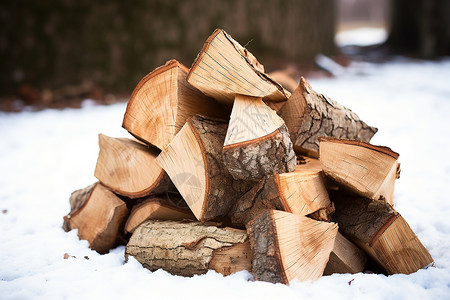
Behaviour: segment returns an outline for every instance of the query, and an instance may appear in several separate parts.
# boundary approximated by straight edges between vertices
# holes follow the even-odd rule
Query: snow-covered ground
[[[355,111],[363,120],[380,129],[371,142],[388,146],[400,154],[402,173],[396,185],[395,198],[396,208],[405,218],[435,259],[435,266],[409,275],[344,274],[323,277],[315,282],[294,282],[289,286],[252,281],[249,273],[245,271],[226,277],[211,271],[205,275],[186,278],[171,275],[161,270],[151,273],[133,259],[124,264],[124,247],[119,247],[103,256],[87,248],[87,242],[79,240],[75,230],[67,233],[62,230],[62,217],[69,212],[69,196],[73,190],[84,187],[95,181],[93,174],[98,153],[97,134],[102,133],[112,136],[129,136],[121,127],[125,104],[117,104],[110,106],[86,106],[81,109],[50,110],[14,114],[0,113],[0,299],[134,299],[279,299],[450,299],[450,197],[447,190],[450,183],[450,79],[450,59],[438,62],[399,61],[381,65],[361,64],[355,65],[337,79],[311,79],[312,87]],[[64,253],[74,256],[64,260]]]
[[[356,29],[343,31],[336,34],[335,39],[336,44],[341,47],[350,45],[365,46],[383,43],[387,38],[387,33],[384,28],[363,27]]]

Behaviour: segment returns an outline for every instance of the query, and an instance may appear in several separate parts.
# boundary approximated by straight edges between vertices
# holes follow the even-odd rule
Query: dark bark
[[[253,180],[257,180],[262,178],[267,175],[291,172],[295,170],[296,162],[296,158],[286,125],[283,125],[273,133],[254,141],[250,141],[243,143],[239,143],[224,147],[223,152],[223,160],[225,165],[234,179]]]

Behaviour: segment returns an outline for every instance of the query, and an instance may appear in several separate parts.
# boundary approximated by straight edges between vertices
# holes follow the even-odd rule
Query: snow
[[[335,41],[337,45],[341,47],[346,46],[352,45],[359,46],[366,46],[374,44],[379,44],[384,42],[387,38],[387,33],[384,28],[363,27],[356,29],[343,31],[336,34]]]
[[[251,275],[245,271],[225,277],[212,271],[204,275],[187,278],[173,276],[162,270],[150,272],[133,259],[124,263],[124,246],[113,249],[109,254],[100,255],[88,248],[87,241],[79,241],[76,230],[67,233],[62,230],[62,217],[69,212],[69,196],[73,190],[85,187],[95,181],[93,174],[98,153],[97,133],[118,137],[130,136],[121,126],[126,105],[94,106],[88,100],[82,109],[49,110],[12,114],[0,112],[0,299],[130,299],[135,298],[162,299],[324,299],[450,299],[450,201],[447,190],[450,182],[450,141],[448,131],[450,124],[450,59],[432,62],[402,60],[380,65],[362,63],[354,65],[336,79],[310,79],[312,87],[355,111],[364,121],[380,129],[371,142],[388,146],[400,154],[402,173],[396,184],[395,197],[396,208],[405,218],[435,259],[435,266],[409,275],[346,274],[327,276],[313,282],[292,282],[289,286],[252,281]],[[65,252],[72,257],[63,259]]]

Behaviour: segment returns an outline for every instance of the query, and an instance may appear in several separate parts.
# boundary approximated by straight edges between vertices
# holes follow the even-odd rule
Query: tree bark
[[[315,92],[308,83],[305,78],[301,77],[299,85],[282,109],[278,113],[284,119],[294,145],[294,151],[314,157],[318,157],[319,147],[319,137],[331,137],[369,142],[373,135],[377,132],[376,128],[369,126],[364,122],[353,112],[322,94]]]
[[[185,223],[169,221],[147,221],[137,228],[130,239],[125,251],[125,257],[133,256],[145,267],[152,271],[162,268],[173,275],[190,276],[206,273],[210,268],[225,275],[251,268],[251,253],[248,242],[246,231],[229,228],[220,228],[195,222]]]

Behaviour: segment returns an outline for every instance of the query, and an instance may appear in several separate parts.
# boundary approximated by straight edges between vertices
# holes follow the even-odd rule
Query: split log
[[[335,237],[337,233],[338,227],[335,223],[322,222],[310,219],[310,218],[276,210],[266,210],[248,224],[247,229],[249,236],[251,246],[253,250],[252,272],[255,279],[275,283],[279,282],[287,284],[294,279],[301,281],[311,280],[315,280],[321,277],[327,263],[334,244]]]
[[[343,194],[333,195],[336,211],[332,219],[337,222],[342,233],[356,244],[379,263],[389,274],[401,273],[408,274],[412,273],[427,266],[433,262],[432,257],[426,249],[401,215],[393,209],[391,205],[383,201],[373,200],[366,198],[347,195]]]
[[[115,246],[119,237],[119,232],[123,227],[128,215],[128,209],[125,202],[101,184],[97,183],[84,189],[73,192],[70,201],[72,210],[68,215],[64,217],[64,229],[67,231],[74,229],[78,229],[78,235],[80,239],[89,241],[89,248],[101,252],[106,252]]]
[[[289,97],[290,93],[264,73],[264,68],[248,50],[243,47],[229,35],[224,31],[217,28],[207,40],[192,66],[187,77],[187,81],[205,94],[213,98],[227,106],[231,107],[236,94],[239,94],[256,97],[262,97],[273,109],[278,110]]]
[[[300,153],[315,157],[318,157],[319,147],[319,137],[333,137],[343,139],[349,139],[369,142],[372,137],[378,130],[374,127],[369,126],[361,120],[355,113],[322,94],[315,92],[308,83],[305,78],[301,77],[300,83],[283,108],[278,113],[284,119],[294,145],[294,150]]]
[[[251,269],[251,251],[246,232],[242,230],[227,228],[220,228],[196,222],[185,223],[170,221],[147,221],[135,230],[126,247],[125,254],[126,259],[132,256],[148,269],[154,271],[161,268],[174,275],[191,276],[205,273],[210,269],[225,275]]]
[[[99,133],[99,147],[100,149],[94,175],[104,185],[116,193],[131,198],[138,198],[154,194],[164,193],[168,191],[176,191],[175,187],[166,173],[158,164],[155,159],[159,151],[144,144],[130,139],[120,138],[112,138]]]
[[[253,180],[262,179],[265,175],[276,174],[294,171],[296,164],[296,158],[288,132],[283,120],[271,108],[264,104],[261,98],[240,95],[236,95],[223,148],[223,158],[225,165],[234,179]]]
[[[343,187],[359,195],[375,200],[383,200],[392,205],[394,204],[394,188],[395,180],[400,176],[400,165],[398,161],[399,154],[386,147],[376,146],[362,142],[347,140],[341,140],[330,138],[320,138],[320,159],[323,165],[325,174],[330,177]]]
[[[208,118],[201,116],[195,116],[190,118],[170,144],[160,154],[156,160],[168,174],[182,196],[198,220],[203,221],[212,219],[219,216],[225,216],[236,200],[251,188],[252,182],[234,180],[223,163],[222,155],[222,149],[227,129],[227,123],[221,120]]]
[[[335,243],[328,262],[324,271],[324,275],[330,275],[336,273],[349,273],[353,274],[361,272],[364,270],[367,260],[366,254],[359,248],[351,242],[338,232],[336,236]]]
[[[165,148],[184,124],[188,118],[196,114],[199,114],[216,117],[228,117],[230,113],[212,99],[206,96],[188,83],[186,80],[188,69],[182,64],[175,60],[171,60],[164,65],[151,72],[140,81],[130,97],[124,117],[122,126],[137,138],[161,149]]]
[[[188,207],[181,207],[174,205],[170,200],[163,198],[159,198],[151,197],[134,206],[132,209],[125,225],[125,231],[131,233],[135,232],[134,231],[139,225],[148,220],[170,220],[174,221],[191,220],[195,220],[195,217],[192,213]]]
[[[313,217],[318,220],[330,221],[330,214],[333,210],[328,208],[332,207],[325,184],[322,172],[317,166],[316,160],[312,160],[308,164],[298,165],[294,172],[267,176],[260,181],[249,191],[239,199],[230,211],[229,216],[233,223],[237,225],[244,225],[258,215],[262,210],[269,209],[273,209],[285,211],[304,216],[312,214],[316,212],[320,212]],[[307,168],[309,164],[311,168]]]

